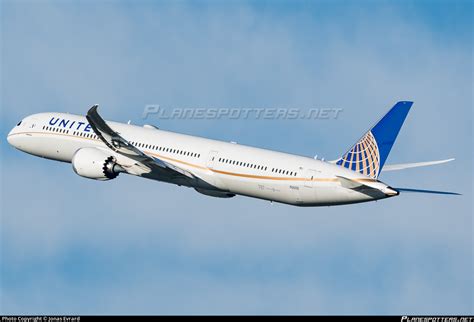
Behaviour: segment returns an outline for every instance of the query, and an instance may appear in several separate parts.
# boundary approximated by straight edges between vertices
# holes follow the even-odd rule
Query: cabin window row
[[[98,140],[99,138],[98,136],[93,133],[88,133],[76,131],[74,131],[73,134],[73,136],[77,136],[87,138]],[[47,126],[43,126],[43,130],[59,133],[69,134],[69,130],[60,128]]]
[[[272,168],[271,172],[281,174],[293,176],[296,176],[297,174],[297,172],[295,171],[286,170],[282,169]]]
[[[43,126],[43,130],[45,130],[58,133],[63,133],[68,134],[69,132],[69,130],[58,128],[46,126]]]
[[[146,144],[138,142],[130,142],[135,146],[141,148],[151,149],[152,150],[171,153],[179,155],[188,156],[198,158],[200,158],[200,154],[195,152],[186,151],[167,147],[163,147],[149,144]]]
[[[198,153],[187,151],[165,147],[161,147],[153,145],[135,142],[130,142],[134,145],[141,148],[145,148],[160,151],[182,155],[193,157],[200,158],[200,154]],[[86,138],[99,139],[97,135],[91,133],[87,133],[75,131],[73,134],[74,136],[78,136]],[[65,129],[58,128],[46,126],[43,126],[43,130],[51,131],[53,132],[69,134],[69,130]]]
[[[245,167],[260,170],[267,171],[267,166],[258,165],[251,163],[241,162],[243,161],[232,160],[224,158],[219,158],[219,162],[223,163],[228,164]],[[271,172],[281,174],[293,176],[295,176],[298,174],[294,171],[284,170],[282,169],[272,168]]]
[[[78,132],[76,130],[73,134],[74,136],[78,136],[81,137],[94,139],[98,140],[100,138],[96,135],[91,133]]]
[[[267,167],[265,166],[248,163],[240,161],[232,160],[224,158],[219,158],[219,162],[227,164],[230,164],[244,167],[251,168],[259,170],[262,170],[266,171],[267,169]]]

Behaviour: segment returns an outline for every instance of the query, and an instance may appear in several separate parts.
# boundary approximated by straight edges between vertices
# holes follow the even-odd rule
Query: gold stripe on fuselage
[[[280,181],[304,181],[327,182],[336,182],[340,180],[336,178],[313,178],[291,177],[276,177],[272,176],[256,175],[241,173],[219,170],[213,169],[196,164],[173,158],[165,156],[152,152],[143,151],[144,153],[161,158],[174,162],[182,164],[203,170],[208,170],[217,173],[227,175],[247,178],[254,179],[275,180]],[[84,137],[61,133],[37,132],[22,132],[9,135],[11,136],[25,134],[30,134],[53,135],[93,141],[102,142],[100,139],[97,139]],[[359,178],[355,179],[350,179],[358,182],[377,182],[379,181],[371,178]]]

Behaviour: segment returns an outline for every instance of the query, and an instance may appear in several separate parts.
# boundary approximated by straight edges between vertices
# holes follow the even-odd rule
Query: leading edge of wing
[[[123,138],[109,126],[97,111],[98,105],[93,105],[89,110],[86,116],[89,123],[96,134],[109,148],[118,153],[131,158],[137,161],[143,161],[151,158]]]
[[[190,178],[194,178],[194,176],[189,172],[185,170],[158,158],[149,156],[122,137],[108,125],[105,121],[99,114],[97,110],[99,105],[94,105],[89,110],[86,116],[87,119],[92,128],[99,138],[112,150],[122,155],[130,158],[138,162],[151,170],[155,166],[166,169],[172,172],[176,175],[183,175]]]

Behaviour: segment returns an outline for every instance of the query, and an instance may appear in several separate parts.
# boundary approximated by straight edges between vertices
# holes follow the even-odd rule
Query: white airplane
[[[448,194],[457,194],[451,192],[411,189],[393,188],[378,180],[380,172],[445,163],[454,159],[395,165],[384,165],[387,157],[413,102],[402,101],[398,103],[352,147],[338,160],[326,162],[312,158],[165,131],[150,125],[139,126],[106,121],[98,114],[96,104],[89,110],[86,117],[61,113],[44,113],[31,115],[22,120],[8,135],[8,142],[17,149],[39,157],[71,163],[75,172],[82,177],[98,180],[111,180],[124,173],[193,188],[197,191],[208,196],[227,198],[241,195],[298,206],[328,206],[373,201],[399,195],[400,191]]]

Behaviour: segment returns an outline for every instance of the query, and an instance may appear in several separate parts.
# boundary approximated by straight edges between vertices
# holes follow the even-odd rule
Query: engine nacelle
[[[91,179],[103,181],[110,180],[116,178],[120,172],[124,172],[124,169],[116,163],[116,159],[112,155],[101,149],[95,148],[82,148],[75,153],[72,160],[73,171],[80,176]]]

